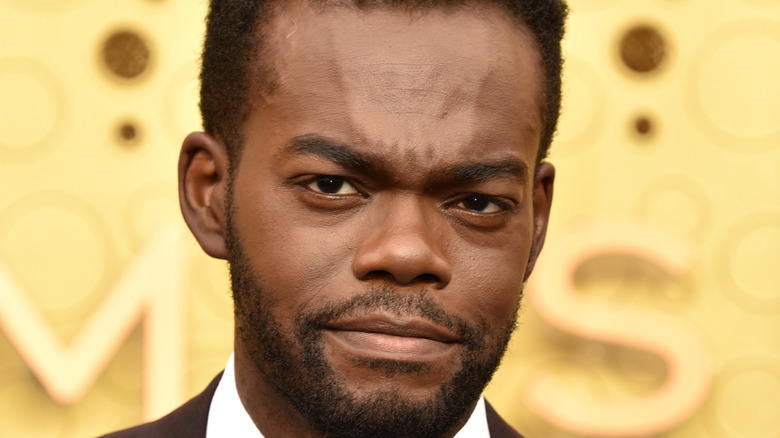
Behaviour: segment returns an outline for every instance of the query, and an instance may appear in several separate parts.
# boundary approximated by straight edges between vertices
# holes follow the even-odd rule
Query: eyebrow
[[[465,185],[474,184],[490,180],[506,178],[522,183],[526,182],[528,175],[528,166],[522,161],[514,157],[490,162],[484,162],[446,168],[444,173],[451,183],[458,185]]]
[[[328,160],[343,168],[357,172],[379,175],[390,175],[381,159],[369,154],[357,151],[351,146],[317,134],[305,134],[291,139],[286,148],[289,153],[296,155],[315,155]],[[471,185],[491,180],[506,178],[522,184],[526,182],[528,177],[528,166],[518,158],[510,157],[509,158],[451,166],[436,171],[431,182],[436,185]]]
[[[346,169],[378,172],[382,171],[383,167],[378,160],[368,154],[359,152],[347,145],[322,136],[311,134],[298,136],[291,139],[286,149],[291,153],[297,155],[315,155],[326,159]]]

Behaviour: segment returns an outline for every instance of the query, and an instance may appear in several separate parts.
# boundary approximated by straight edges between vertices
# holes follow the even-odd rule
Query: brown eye
[[[328,195],[350,195],[359,193],[353,186],[341,177],[331,176],[320,176],[305,186],[315,192]]]
[[[498,213],[507,209],[503,203],[497,202],[493,197],[482,195],[472,195],[463,199],[459,204],[465,209],[474,212],[490,214],[491,213]]]

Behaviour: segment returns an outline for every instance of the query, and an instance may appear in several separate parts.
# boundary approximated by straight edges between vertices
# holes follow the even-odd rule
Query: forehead
[[[423,146],[430,146],[432,131],[438,140],[466,144],[478,135],[487,143],[495,136],[495,141],[530,141],[536,148],[541,129],[543,71],[536,44],[530,32],[497,6],[471,5],[415,11],[394,7],[360,9],[344,5],[311,7],[307,1],[288,2],[275,16],[267,34],[266,65],[272,73],[274,85],[269,92],[261,93],[253,103],[253,110],[296,125],[300,135],[327,130],[338,130],[327,134],[363,142],[412,146],[418,150]]]

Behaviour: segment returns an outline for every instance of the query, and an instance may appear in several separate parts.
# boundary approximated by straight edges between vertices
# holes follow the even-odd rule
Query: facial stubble
[[[463,422],[498,366],[516,326],[516,311],[493,342],[488,344],[490,329],[487,323],[473,324],[443,310],[425,290],[399,291],[387,285],[367,289],[346,300],[328,303],[313,311],[299,311],[295,321],[294,333],[284,330],[274,312],[275,304],[271,294],[262,284],[262,278],[250,264],[229,215],[228,220],[227,243],[237,329],[247,353],[265,379],[304,416],[312,427],[328,437],[341,438],[376,437],[443,437],[453,434],[453,428]],[[394,315],[426,318],[456,334],[462,347],[460,368],[424,399],[411,396],[398,384],[388,389],[359,395],[350,389],[349,382],[334,369],[325,357],[322,335],[326,323],[347,316],[358,316],[377,311],[383,311]],[[401,373],[406,377],[424,373],[431,367],[431,363],[354,358],[353,365],[370,369],[388,380]],[[291,295],[297,291],[283,291]]]

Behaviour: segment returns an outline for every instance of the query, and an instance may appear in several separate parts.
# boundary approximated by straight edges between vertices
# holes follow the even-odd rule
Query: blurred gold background
[[[618,437],[719,438],[776,438],[780,432],[780,37],[780,0],[570,0],[564,116],[551,159],[559,171],[548,243],[528,289],[519,332],[488,393],[501,413],[530,438]],[[197,66],[206,0],[0,0],[0,399],[0,437],[88,437],[159,416],[202,389],[223,366],[232,348],[232,314],[225,264],[206,257],[186,231],[178,211],[175,170],[179,144],[188,131],[200,129],[197,108]]]

